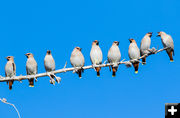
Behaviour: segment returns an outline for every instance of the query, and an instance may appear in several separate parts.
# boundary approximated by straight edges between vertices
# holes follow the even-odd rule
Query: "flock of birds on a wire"
[[[129,38],[130,43],[128,51],[128,53],[130,60],[138,59],[136,60],[138,61],[133,61],[132,64],[135,70],[135,73],[138,73],[139,61],[138,62],[139,57],[143,55],[148,53],[150,48],[152,32],[148,32],[142,39],[141,41],[140,50],[138,47],[135,40],[131,38],[130,40]],[[109,63],[115,63],[115,64],[111,66],[112,70],[112,76],[115,76],[118,69],[118,62],[120,62],[121,58],[121,53],[119,47],[119,43],[118,41],[114,41],[110,49],[109,49],[107,58]],[[90,57],[91,61],[94,66],[97,73],[97,76],[100,76],[100,73],[101,67],[97,67],[94,65],[98,65],[102,64],[103,55],[101,49],[99,45],[99,42],[100,41],[96,40],[92,42],[92,47],[90,53]],[[83,67],[85,62],[84,57],[81,51],[81,47],[75,47],[71,54],[70,60],[71,64],[74,68],[78,68],[75,72],[79,75],[80,79],[83,71]],[[161,31],[160,33],[159,31],[157,36],[160,36],[161,38],[162,43],[164,47],[168,47],[166,50],[171,62],[173,61],[174,49],[174,45],[172,37],[168,34],[164,33],[166,32]],[[12,78],[12,80],[7,81],[8,84],[9,82],[9,88],[11,91],[13,83],[13,77],[17,76],[16,75],[16,67],[13,56],[8,56],[7,58],[6,56],[7,62],[5,66],[5,73],[6,77],[8,77]],[[27,75],[33,75],[37,74],[37,63],[32,53],[26,53],[27,60],[26,65],[26,69]],[[52,55],[50,50],[48,50],[44,59],[44,64],[46,72],[56,71],[55,70],[55,61]],[[29,87],[34,87],[34,79],[36,80],[36,78],[30,78],[29,79]],[[142,59],[142,64],[146,64],[146,57],[145,57],[143,58]],[[51,75],[51,79],[55,79],[54,75]],[[53,81],[50,81],[51,84],[53,84]]]

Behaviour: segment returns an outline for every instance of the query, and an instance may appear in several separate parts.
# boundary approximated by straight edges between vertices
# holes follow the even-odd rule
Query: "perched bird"
[[[91,50],[90,54],[90,58],[93,65],[97,65],[102,64],[102,60],[103,56],[101,49],[99,46],[99,41],[95,40],[96,41],[93,41]],[[100,76],[100,69],[102,68],[98,67],[95,67],[97,74],[97,76]]]
[[[13,78],[11,77],[16,76],[16,66],[14,62],[14,57],[12,56],[8,56],[7,58],[6,56],[7,62],[5,66],[5,73],[6,77],[8,77]],[[12,88],[13,80],[11,80],[6,83],[9,83],[9,87],[10,91]]]
[[[112,67],[112,72],[113,70],[112,75],[114,78],[115,76],[118,68],[118,64],[116,63],[120,62],[121,56],[120,50],[118,46],[119,46],[119,42],[118,41],[114,41],[111,47],[108,52],[108,62],[110,63],[114,63],[114,65],[110,67]]]
[[[143,55],[148,53],[149,52],[148,49],[150,49],[151,41],[152,32],[150,32],[146,34],[141,41],[140,51],[140,55],[143,56]],[[143,58],[142,59],[142,64],[146,64],[146,57],[145,57]]]
[[[162,31],[157,33],[159,34],[156,36],[160,36],[161,38],[162,43],[164,47],[164,48],[169,47],[166,51],[169,57],[171,62],[175,61],[173,60],[174,50],[174,45],[173,40],[171,36]]]
[[[75,47],[71,54],[70,61],[72,66],[76,68],[76,67],[83,67],[85,62],[84,57],[81,51],[81,48],[79,47]],[[79,76],[81,79],[81,74],[83,71],[83,69],[82,68],[77,70],[76,71],[76,72]]]
[[[36,62],[32,53],[27,53],[25,54],[27,58],[26,67],[27,76],[28,75],[33,75],[37,74],[37,62]],[[30,78],[29,81],[29,87],[34,87],[34,78]]]
[[[129,39],[130,43],[128,53],[130,60],[137,59],[140,57],[140,51],[137,45],[135,40],[133,39]],[[132,63],[135,69],[135,73],[138,73],[139,61],[138,60],[133,62]]]
[[[48,50],[44,59],[44,64],[46,72],[56,71],[55,70],[55,62],[50,50]],[[55,76],[54,75],[50,75],[53,80]]]

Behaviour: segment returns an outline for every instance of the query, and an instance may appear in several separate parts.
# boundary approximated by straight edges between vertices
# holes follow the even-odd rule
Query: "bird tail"
[[[146,57],[142,58],[142,65],[145,65],[146,63]]]
[[[51,74],[52,75],[50,75],[53,80],[55,78],[55,76]]]
[[[82,75],[82,70],[80,70],[82,69],[78,70],[77,74],[79,75],[79,78],[83,78],[82,77],[81,73]]]
[[[11,81],[13,80],[9,81],[9,90],[12,90],[13,81]]]
[[[112,67],[112,77],[115,77],[116,76],[117,68],[118,67]]]
[[[139,62],[137,62],[133,63],[133,64],[135,71],[136,75],[138,72]]]
[[[29,79],[29,87],[34,87],[34,78],[30,78],[32,79]]]
[[[170,63],[171,62],[175,61],[173,59],[173,51],[169,51],[171,52],[168,52],[168,55],[170,59]]]
[[[99,67],[94,68],[96,69],[97,75],[99,78],[100,76],[100,72],[101,68]]]

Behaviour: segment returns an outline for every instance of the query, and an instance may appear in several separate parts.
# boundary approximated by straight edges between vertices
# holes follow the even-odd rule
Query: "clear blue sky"
[[[56,86],[50,85],[48,77],[39,78],[34,88],[28,88],[28,81],[23,81],[23,83],[15,82],[13,86],[13,90],[9,91],[6,83],[0,83],[0,98],[6,98],[17,106],[23,118],[113,118],[163,118],[165,113],[165,103],[180,102],[179,89],[180,91],[180,80],[179,76],[180,62],[180,57],[179,53],[180,47],[180,31],[179,0],[130,0],[126,1],[112,0],[76,0],[56,1],[52,0],[46,1],[33,0],[26,1],[13,0],[9,1],[0,1],[0,39],[1,43],[0,50],[0,75],[4,75],[4,67],[6,63],[5,57],[11,55],[15,57],[15,61],[17,68],[17,75],[26,74],[25,64],[26,60],[25,53],[29,52],[33,53],[38,63],[38,73],[45,72],[43,60],[47,49],[50,49],[56,61],[57,70],[63,67],[66,61],[68,61],[67,67],[71,67],[69,61],[71,52],[75,46],[80,46],[85,57],[86,65],[91,64],[89,56],[92,40],[99,40],[103,52],[104,60],[107,59],[107,52],[114,40],[120,41],[120,46],[122,59],[128,59],[128,54],[129,38],[134,38],[140,46],[141,38],[148,32],[154,32],[152,39],[152,46],[162,48],[161,39],[156,37],[156,32],[160,31],[164,31],[172,35],[175,43],[175,52],[174,63],[170,63],[169,59],[166,53],[164,52],[148,57],[146,66],[140,65],[139,72],[136,76],[133,68],[127,68],[123,65],[120,65],[116,78],[112,78],[111,73],[108,68],[103,68],[101,72],[101,77],[97,78],[94,70],[86,70],[81,81],[77,75],[70,72],[59,74],[62,78],[62,83]],[[0,118],[16,118],[17,114],[11,106],[0,103]]]

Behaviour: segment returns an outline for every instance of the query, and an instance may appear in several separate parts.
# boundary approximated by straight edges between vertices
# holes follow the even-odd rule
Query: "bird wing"
[[[12,63],[13,69],[13,73],[16,74],[16,67],[15,63]]]

